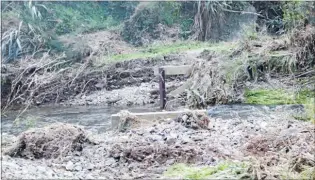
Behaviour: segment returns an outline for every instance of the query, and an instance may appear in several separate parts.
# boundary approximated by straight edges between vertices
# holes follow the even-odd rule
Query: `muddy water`
[[[2,116],[1,123],[2,131],[3,133],[16,135],[32,127],[42,127],[55,122],[61,122],[75,124],[83,126],[88,130],[97,133],[105,132],[111,128],[110,115],[118,112],[123,109],[127,109],[131,112],[138,112],[159,111],[157,107],[148,106],[144,106],[136,108],[128,108],[96,106],[73,106],[71,107],[44,107],[31,109],[18,119],[16,119],[17,112],[12,111],[7,113],[6,116]],[[250,116],[264,117],[275,111],[287,111],[295,114],[303,111],[303,106],[299,105],[295,105],[263,106],[259,106],[240,104],[233,105],[220,105],[209,108],[208,113],[210,117],[226,119],[237,118],[247,119]]]

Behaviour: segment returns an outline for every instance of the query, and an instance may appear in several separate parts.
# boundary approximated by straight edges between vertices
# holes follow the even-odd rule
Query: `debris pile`
[[[126,131],[126,129],[131,127],[139,122],[137,117],[133,115],[128,111],[127,110],[123,110],[118,113],[120,118],[120,121],[118,125],[118,131],[122,132]]]
[[[209,167],[209,172],[223,164],[224,168],[211,175],[211,177],[226,177],[230,179],[242,174],[235,174],[235,167],[240,169],[236,172],[243,172],[253,179],[314,179],[314,154],[315,150],[314,141],[314,124],[290,119],[286,112],[277,111],[270,115],[258,109],[251,111],[252,116],[244,118],[211,118],[211,122],[202,120],[203,115],[192,111],[187,111],[174,120],[166,120],[153,123],[144,127],[139,127],[140,120],[138,120],[127,111],[121,112],[127,124],[134,124],[136,128],[126,127],[123,133],[114,131],[98,134],[95,138],[100,140],[98,144],[83,143],[96,140],[86,136],[83,130],[75,126],[58,124],[45,128],[28,131],[21,134],[18,143],[11,152],[11,156],[4,156],[4,177],[20,178],[25,177],[33,178],[37,177],[46,178],[68,178],[93,179],[98,176],[103,179],[126,178],[150,179],[161,178],[164,172],[171,166],[180,163],[187,163],[188,168],[192,166],[199,167]],[[211,128],[202,128],[197,122],[207,122]],[[53,174],[44,174],[38,171],[38,164],[42,164],[43,172],[53,172]],[[241,164],[236,165],[223,163],[235,160]],[[44,157],[42,160],[24,158]],[[47,158],[59,155],[63,158]],[[247,164],[245,168],[242,164]],[[196,175],[200,175],[199,170]],[[199,128],[194,129],[195,125]]]
[[[29,159],[50,158],[56,158],[60,156],[65,156],[74,151],[82,151],[85,143],[90,142],[87,137],[85,131],[81,128],[73,125],[61,123],[57,123],[51,125],[44,128],[40,128],[32,129],[22,133],[17,139],[15,143],[5,151],[5,154],[15,157],[21,157]]]
[[[208,129],[209,124],[210,120],[209,119],[205,113],[196,112],[192,111],[188,111],[184,113],[183,113],[176,118],[175,120],[180,123],[187,128],[197,129],[201,128],[204,129]]]

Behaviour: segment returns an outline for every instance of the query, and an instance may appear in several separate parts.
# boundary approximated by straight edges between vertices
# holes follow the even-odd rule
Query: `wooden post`
[[[160,67],[162,68],[159,68],[159,85],[160,101],[160,108],[163,109],[165,108],[166,102],[166,97],[165,82],[165,72],[164,68]]]

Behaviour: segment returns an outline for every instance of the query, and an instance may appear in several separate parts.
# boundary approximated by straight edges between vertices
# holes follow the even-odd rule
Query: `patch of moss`
[[[189,166],[185,164],[177,164],[170,167],[164,174],[165,177],[169,177],[187,179],[214,179],[212,178],[221,179],[239,179],[243,177],[248,176],[247,171],[249,166],[246,163],[240,162],[225,161],[215,166],[209,166],[201,167]]]

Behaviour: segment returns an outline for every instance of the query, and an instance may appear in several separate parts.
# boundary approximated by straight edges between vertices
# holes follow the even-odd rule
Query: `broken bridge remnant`
[[[157,76],[159,76],[159,84],[160,102],[160,108],[163,109],[165,108],[166,103],[166,99],[165,80],[165,76],[170,75],[187,75],[191,73],[192,69],[192,65],[181,65],[179,66],[165,66],[159,67],[154,69],[154,74]]]
[[[178,117],[179,115],[184,113],[188,111],[186,110],[182,110],[180,111],[169,111],[155,112],[137,113],[130,113],[131,115],[136,117],[140,119],[140,121],[145,119],[148,120],[152,121],[152,122],[164,119],[170,118],[172,119]],[[118,127],[121,120],[120,114],[118,112],[117,114],[113,114],[111,115],[111,119],[112,129],[116,129]],[[207,113],[207,110],[194,110],[194,112],[199,113]]]

